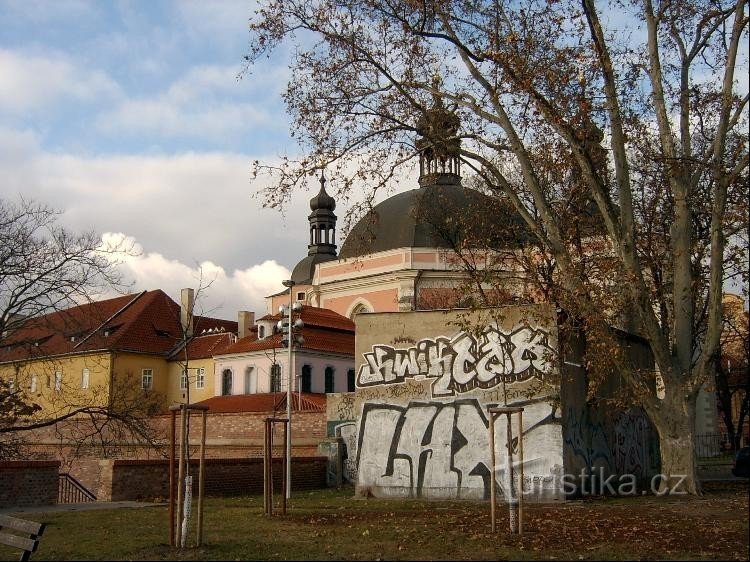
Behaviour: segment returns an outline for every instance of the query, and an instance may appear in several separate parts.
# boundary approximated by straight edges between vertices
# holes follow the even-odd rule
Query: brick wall
[[[65,424],[28,433],[27,458],[58,460],[62,462],[61,471],[68,472],[99,498],[98,489],[109,489],[109,484],[101,482],[100,461],[103,457],[101,450],[94,446],[82,446],[65,443]],[[241,413],[209,413],[207,417],[206,457],[220,459],[251,457],[262,459],[264,438],[264,420],[275,412]],[[293,412],[292,453],[294,458],[316,456],[319,442],[326,439],[326,427],[325,412],[301,412]],[[169,426],[171,415],[153,417],[151,421],[165,446],[155,448],[129,443],[108,446],[107,459],[166,459],[168,455]],[[200,439],[200,415],[192,414],[190,435],[191,455],[197,458]],[[276,454],[281,455],[283,444],[279,425],[274,439],[278,447]],[[179,414],[176,421],[179,432]],[[77,427],[80,433],[80,421]]]
[[[58,489],[58,473],[60,465],[60,461],[0,461],[0,508],[17,507],[27,507],[53,505],[57,503]]]
[[[160,498],[168,498],[169,463],[165,460],[120,460],[99,460],[100,468],[99,488],[95,491],[98,499],[104,501],[142,500]],[[205,495],[210,496],[258,494],[263,492],[263,458],[227,458],[221,459],[207,458],[205,462]],[[326,488],[326,457],[292,457],[292,490],[305,490]],[[194,495],[198,492],[198,459],[191,459],[191,473],[193,477]],[[274,458],[274,484],[280,490],[281,458]]]

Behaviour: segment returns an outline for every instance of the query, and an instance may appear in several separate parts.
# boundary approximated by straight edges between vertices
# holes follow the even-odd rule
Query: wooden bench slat
[[[0,514],[0,528],[5,527],[12,529],[16,531],[28,533],[32,535],[40,535],[43,529],[45,524]]]
[[[18,548],[30,552],[34,552],[38,545],[39,540],[27,538],[3,532],[0,532],[0,544]]]

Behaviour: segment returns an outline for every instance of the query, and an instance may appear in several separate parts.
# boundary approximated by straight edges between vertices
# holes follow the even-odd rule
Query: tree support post
[[[524,490],[523,459],[522,407],[491,407],[488,409],[489,415],[489,422],[491,465],[492,473],[490,490],[491,494],[491,528],[494,533],[496,529],[496,476],[497,472],[495,446],[495,419],[504,414],[506,418],[507,462],[508,487],[506,495],[509,507],[510,533],[519,534],[523,532],[523,494]],[[518,427],[517,432],[519,460],[519,485],[517,491],[514,482],[513,441],[512,414],[518,414]]]

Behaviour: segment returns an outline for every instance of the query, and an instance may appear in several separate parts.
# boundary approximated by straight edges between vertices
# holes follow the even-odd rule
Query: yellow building
[[[166,403],[183,401],[181,374],[187,368],[188,378],[194,382],[201,369],[214,374],[210,353],[219,346],[232,342],[237,329],[237,322],[192,315],[193,289],[182,289],[182,304],[177,303],[161,290],[148,291],[85,304],[27,320],[21,327],[0,337],[0,379],[6,381],[12,391],[23,393],[26,402],[38,406],[37,416],[44,418],[58,417],[82,407],[93,406],[111,406],[124,401],[142,401],[144,396]],[[206,385],[190,397],[190,402],[213,396],[213,376],[205,375]],[[188,354],[184,354],[186,341]]]

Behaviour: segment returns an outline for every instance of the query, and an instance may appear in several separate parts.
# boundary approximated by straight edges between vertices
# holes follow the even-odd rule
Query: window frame
[[[197,390],[201,390],[205,388],[205,368],[196,368],[196,376],[195,387]]]
[[[182,390],[187,390],[189,384],[188,371],[186,368],[183,368],[181,372],[179,385],[179,389]]]
[[[329,365],[325,368],[324,377],[324,391],[326,394],[331,393],[335,393],[335,368]],[[330,380],[330,385],[328,384]]]
[[[278,392],[282,392],[282,371],[280,363],[275,363],[271,365],[270,372],[269,388],[271,393]]]
[[[147,391],[153,389],[153,368],[143,368],[142,371],[142,384],[141,382],[142,389]]]
[[[81,389],[88,389],[90,384],[90,371],[87,367],[82,369],[81,378]]]

